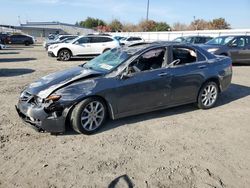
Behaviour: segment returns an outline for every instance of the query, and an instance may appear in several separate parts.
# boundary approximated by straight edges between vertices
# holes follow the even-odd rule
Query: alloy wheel
[[[60,59],[66,61],[70,59],[70,53],[67,51],[62,51],[60,54]]]
[[[205,88],[204,88],[201,96],[201,100],[202,104],[206,107],[208,107],[212,106],[215,102],[217,98],[218,94],[218,90],[216,86],[212,84],[207,85]]]
[[[84,129],[88,131],[92,131],[96,129],[100,126],[104,119],[105,115],[105,109],[102,103],[101,103],[97,101],[91,101],[83,110],[81,116],[81,124]]]

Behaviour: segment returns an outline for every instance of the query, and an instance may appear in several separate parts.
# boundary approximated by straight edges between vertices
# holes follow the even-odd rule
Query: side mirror
[[[180,59],[177,59],[175,60],[168,65],[171,67],[172,67],[179,64],[180,63]]]

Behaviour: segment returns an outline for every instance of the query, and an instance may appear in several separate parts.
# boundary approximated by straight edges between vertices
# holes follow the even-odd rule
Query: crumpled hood
[[[77,67],[58,72],[45,76],[35,82],[30,84],[26,90],[28,92],[32,94],[32,95],[36,95],[42,98],[47,98],[50,94],[66,85],[68,85],[78,80],[86,78],[92,75],[95,76],[93,75],[99,76],[97,75],[103,74],[102,73],[94,71],[94,70],[84,68],[79,66],[80,67]]]

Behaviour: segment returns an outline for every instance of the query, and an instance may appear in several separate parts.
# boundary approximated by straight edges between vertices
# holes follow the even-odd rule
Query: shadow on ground
[[[114,188],[123,187],[132,188],[134,187],[133,183],[130,179],[127,174],[120,176],[116,178],[109,184],[108,188]]]
[[[7,55],[16,54],[20,54],[20,52],[4,52],[0,51],[0,55]]]
[[[22,62],[36,60],[36,58],[1,58],[0,61],[0,63],[7,63],[18,62]]]
[[[5,69],[0,69],[0,77],[10,77],[22,75],[27,74],[29,74],[35,71],[36,70],[30,69],[26,69],[22,68],[18,69],[9,69],[3,68]]]
[[[117,128],[121,126],[132,124],[139,122],[145,121],[150,119],[154,119],[163,117],[186,113],[192,111],[197,110],[199,109],[195,106],[197,105],[187,104],[189,105],[184,105],[177,107],[151,112],[139,115],[136,115],[116,120],[108,120],[105,126],[100,129],[96,134],[97,134]],[[231,84],[227,91],[226,91],[220,95],[215,108],[221,106],[226,105],[239,99],[246,97],[250,95],[250,87],[237,84]],[[70,127],[69,129],[66,133],[61,135],[73,135],[78,133],[74,132]]]

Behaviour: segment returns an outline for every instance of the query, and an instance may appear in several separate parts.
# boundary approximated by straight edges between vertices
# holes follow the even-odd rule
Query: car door
[[[77,56],[90,55],[92,54],[91,44],[90,42],[90,38],[88,37],[84,37],[80,38],[73,43],[72,48],[73,55]]]
[[[21,44],[21,39],[20,41],[21,37],[22,36],[17,35],[13,35],[9,38],[11,39],[10,42],[12,44]]]
[[[246,37],[242,36],[243,37],[237,37],[229,44],[230,50],[229,49],[229,54],[232,59],[233,62],[243,62],[248,60],[248,51],[246,43]]]
[[[195,102],[198,94],[199,89],[204,80],[204,75],[209,71],[208,67],[209,65],[204,55],[203,55],[198,51],[190,47],[184,46],[173,46],[171,55],[172,55],[172,62],[179,60],[181,61],[177,64],[169,67],[168,72],[169,75],[172,75],[171,84],[171,90],[170,105],[175,105],[187,103],[191,102]]]
[[[91,37],[91,42],[92,54],[96,54],[95,55],[103,53],[104,50],[110,48],[111,48],[108,44],[108,43],[114,41],[110,38],[106,37]]]
[[[170,93],[169,86],[171,78],[166,72],[166,67],[161,67],[151,70],[146,70],[132,73],[122,79],[118,79],[116,88],[114,89],[114,93],[116,97],[116,101],[118,112],[118,114],[136,114],[142,112],[148,111],[164,106],[167,102]],[[151,50],[143,54],[130,64],[128,68],[133,67],[133,63],[137,61],[141,57],[147,53],[154,52]],[[165,55],[165,49],[160,48],[164,51],[164,57]],[[158,48],[153,50],[159,50]]]

